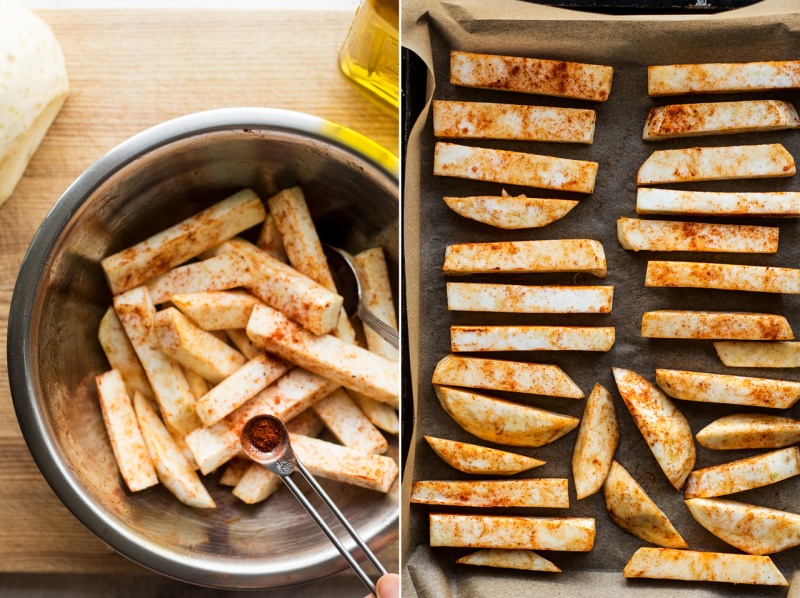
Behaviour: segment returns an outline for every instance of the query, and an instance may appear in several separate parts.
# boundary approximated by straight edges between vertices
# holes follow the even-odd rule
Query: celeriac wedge
[[[456,352],[558,350],[587,351],[609,351],[615,342],[615,329],[611,327],[540,326],[451,326],[451,351]]]
[[[563,239],[558,240],[455,244],[447,247],[442,271],[447,275],[489,273],[583,272],[603,278],[606,276],[606,260],[602,244],[597,241],[589,239]]]
[[[442,407],[462,428],[483,440],[513,446],[536,447],[545,445],[572,431],[580,423],[577,418],[540,409],[480,394],[447,387],[434,385],[436,395]]]
[[[515,196],[508,196],[503,190],[503,195],[499,196],[446,197],[443,198],[449,208],[460,215],[502,229],[515,229],[536,228],[545,226],[565,216],[580,202],[569,200],[534,198],[523,195]]]
[[[410,501],[413,503],[473,507],[524,507],[569,508],[568,480],[555,478],[536,478],[523,480],[461,481],[417,481],[413,483]]]
[[[721,582],[743,584],[788,586],[788,583],[769,557],[660,548],[642,547],[636,551],[622,572],[625,578],[671,579],[675,580]]]
[[[347,389],[346,392],[371,423],[379,429],[391,434],[399,434],[400,430],[400,423],[397,411],[389,405],[373,399],[357,392]]]
[[[796,173],[794,160],[790,153],[780,144],[718,147],[698,147],[681,149],[656,151],[647,159],[638,172],[637,185],[686,182],[776,177],[790,177]]]
[[[702,498],[720,496],[773,484],[800,474],[800,454],[797,447],[793,446],[775,451],[761,454],[752,457],[694,471],[688,478],[685,493],[686,498]]]
[[[708,192],[645,188],[638,188],[637,193],[637,214],[690,215],[694,216],[767,217],[795,218],[800,217],[800,192],[790,192],[743,193],[739,192]]]
[[[220,477],[218,483],[223,486],[235,487],[239,482],[249,467],[251,466],[252,462],[241,458],[235,458],[229,461],[223,473]]]
[[[726,416],[716,420],[707,426],[696,435],[698,442],[706,448],[717,450],[780,448],[800,442],[800,421],[780,416],[756,413],[751,414],[737,414]]]
[[[768,131],[797,128],[800,124],[800,118],[791,103],[775,100],[755,100],[751,101],[721,102],[671,105],[651,108],[644,126],[643,140],[653,140],[712,135]]]
[[[192,371],[184,368],[183,370],[191,391],[193,397],[198,400],[204,396],[209,390],[209,385],[207,381],[199,375]]]
[[[154,395],[141,364],[116,312],[112,306],[107,311],[100,323],[98,330],[98,339],[112,369],[117,370],[123,378],[129,397],[136,391],[140,391],[147,399],[155,399]]]
[[[384,454],[388,449],[388,444],[386,440],[343,389],[338,389],[315,404],[312,408],[327,428],[343,445],[354,449],[376,454]]]
[[[435,547],[440,546],[486,548],[548,550],[588,552],[593,548],[595,533],[595,519],[589,518],[512,517],[489,515],[469,515],[430,513],[430,546]]]
[[[477,283],[448,283],[447,288],[448,309],[455,311],[495,312],[506,313],[610,313],[612,309],[613,293],[614,286],[535,286]]]
[[[185,294],[212,291],[219,291],[248,286],[252,279],[251,273],[247,262],[238,255],[229,254],[215,257],[175,268],[148,281],[146,285],[155,305],[167,303],[173,294]]]
[[[791,368],[800,367],[800,342],[746,342],[722,341],[714,343],[715,349],[723,364],[729,367]]]
[[[238,350],[249,360],[250,360],[263,353],[263,350],[253,344],[249,337],[248,337],[245,329],[230,329],[225,331],[226,335]]]
[[[710,263],[657,261],[648,261],[645,287],[707,288],[711,289],[794,294],[800,294],[800,270],[789,268]]]
[[[695,463],[696,453],[692,432],[685,417],[663,393],[638,374],[632,371],[619,368],[612,368],[617,387],[630,413],[657,461],[672,485],[678,490],[682,488]]]
[[[357,270],[362,291],[362,302],[374,315],[395,329],[398,328],[397,321],[388,269],[383,249],[376,247],[361,252],[354,257],[353,261]],[[372,352],[395,361],[399,359],[398,349],[394,347],[369,327],[365,326],[364,331],[368,349]]]
[[[257,243],[258,248],[269,254],[274,258],[284,263],[288,263],[288,259],[279,230],[278,229],[273,215],[267,212],[264,222],[259,232]]]
[[[800,515],[796,514],[724,499],[693,498],[686,500],[686,504],[696,521],[717,537],[748,554],[757,555],[770,554],[800,545]]]
[[[607,100],[610,92],[613,73],[613,67],[591,64],[520,57],[471,53],[452,50],[450,57],[450,83],[454,85],[477,88],[495,89],[550,96],[565,97],[602,102]]]
[[[483,549],[456,560],[456,563],[480,566],[548,572],[562,572],[553,563],[530,550]]]
[[[681,64],[648,67],[648,92],[650,96],[662,96],[707,93],[721,93],[783,89],[800,89],[800,61],[771,61],[767,62],[733,63]]]
[[[511,151],[466,146],[441,142],[435,144],[434,163],[434,175],[469,179],[555,190],[569,191],[589,194],[593,193],[598,167],[598,163]]]
[[[651,312],[645,312],[642,319],[641,337],[654,338],[676,338],[717,340],[785,340],[794,338],[793,333],[785,317],[776,315],[744,312],[715,312],[662,310]]]
[[[508,391],[579,399],[585,396],[578,386],[557,366],[541,364],[466,357],[452,354],[443,358],[436,366],[432,380],[433,384],[440,385]]]
[[[609,472],[619,440],[619,426],[611,394],[598,383],[594,387],[587,400],[577,435],[572,458],[572,469],[577,498],[581,499],[596,493],[602,486]]]
[[[123,251],[103,259],[101,263],[110,287],[115,295],[131,289],[214,247],[263,221],[265,217],[265,211],[260,199],[251,189],[245,189],[199,213]]]
[[[262,303],[259,299],[245,291],[211,291],[186,294],[173,294],[168,299],[183,313],[204,330],[214,330],[245,329],[254,306]]]
[[[774,227],[714,224],[621,218],[617,222],[618,240],[623,248],[635,251],[683,251],[733,253],[775,253],[778,249],[779,228]]]
[[[713,403],[721,403],[781,409],[787,409],[794,405],[800,397],[800,383],[789,381],[675,370],[656,369],[656,382],[668,396],[683,400]]]
[[[511,475],[543,465],[545,462],[534,458],[505,451],[457,441],[426,436],[424,437],[436,454],[451,466],[465,473],[497,475]]]
[[[613,521],[624,530],[645,541],[667,548],[688,548],[688,545],[666,516],[650,498],[643,489],[621,464],[613,460],[603,487],[607,510]]]
[[[466,138],[518,140],[591,144],[594,136],[596,114],[595,110],[475,102],[433,100],[433,118],[434,136],[442,138]]]

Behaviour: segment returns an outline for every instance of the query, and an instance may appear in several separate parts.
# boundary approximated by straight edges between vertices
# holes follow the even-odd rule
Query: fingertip
[[[376,585],[377,589],[378,598],[400,598],[400,580],[398,575],[392,573],[383,576],[379,579]]]

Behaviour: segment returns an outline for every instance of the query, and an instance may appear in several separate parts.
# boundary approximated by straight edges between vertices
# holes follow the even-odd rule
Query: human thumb
[[[387,574],[380,578],[377,583],[377,592],[378,598],[400,598],[400,582],[398,574]]]

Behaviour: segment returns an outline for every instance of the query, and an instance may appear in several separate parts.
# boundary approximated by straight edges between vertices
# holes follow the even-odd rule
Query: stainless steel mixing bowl
[[[355,251],[380,244],[385,249],[391,270],[398,272],[398,187],[396,158],[363,136],[315,117],[287,111],[249,108],[211,111],[187,116],[156,126],[121,144],[88,169],[60,198],[37,231],[20,270],[9,315],[8,366],[15,409],[25,439],[44,477],[71,512],[101,539],[122,554],[152,570],[196,584],[236,588],[267,588],[297,584],[328,576],[348,567],[340,555],[289,492],[281,491],[260,505],[247,506],[216,484],[214,473],[206,479],[219,508],[209,512],[184,507],[161,486],[131,495],[122,484],[104,428],[93,377],[109,368],[96,337],[98,322],[112,300],[98,261],[192,214],[244,187],[252,187],[265,198],[290,185],[301,184],[323,241]],[[399,483],[386,495],[333,482],[322,483],[374,551],[385,547],[397,538]],[[396,442],[389,453],[396,457]]]

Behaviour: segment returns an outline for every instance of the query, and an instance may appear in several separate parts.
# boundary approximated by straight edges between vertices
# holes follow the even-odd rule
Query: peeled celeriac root
[[[374,426],[391,434],[399,434],[400,430],[400,424],[397,411],[389,405],[370,398],[360,393],[350,390],[345,391]]]
[[[119,371],[114,369],[96,377],[97,390],[104,423],[120,473],[130,491],[134,492],[148,488],[159,482],[150,456],[144,442],[131,401]]]
[[[609,472],[619,440],[619,426],[611,395],[601,384],[596,384],[587,400],[577,435],[572,458],[572,469],[577,498],[581,499],[596,493],[603,485]]]
[[[228,255],[218,256],[175,268],[148,281],[146,285],[153,301],[156,305],[168,302],[173,294],[185,294],[214,291],[221,291],[249,285],[252,279],[251,273],[247,263],[244,259],[236,255]]]
[[[775,253],[778,249],[779,228],[775,227],[713,224],[690,222],[679,222],[656,220],[644,220],[629,218],[620,218],[617,222],[618,239],[623,248],[635,251],[680,251],[736,253]]]
[[[682,191],[678,190],[639,188],[637,192],[637,213],[642,214],[684,215],[703,216],[726,216],[771,217],[794,218],[800,217],[800,192],[790,192],[755,193]]]
[[[800,126],[800,118],[791,103],[775,100],[754,100],[750,101],[720,102],[671,105],[651,108],[645,123],[643,136],[643,140],[655,140],[698,136],[768,131],[797,128]]]
[[[109,307],[105,315],[101,320],[98,331],[98,338],[111,367],[119,372],[123,379],[130,397],[136,391],[141,392],[147,399],[155,399],[154,395],[137,355],[113,307]]]
[[[716,420],[707,426],[696,435],[698,442],[706,448],[718,450],[773,448],[780,448],[800,442],[800,421],[784,417],[757,413],[751,414],[737,414],[726,416]]]
[[[788,586],[788,583],[769,557],[658,548],[643,547],[638,549],[624,568],[623,575],[627,578],[643,578],[719,582],[748,584]]]
[[[246,291],[210,291],[185,294],[173,294],[168,298],[179,310],[204,330],[212,331],[234,329],[245,329],[254,306],[263,302]]]
[[[797,447],[791,447],[752,457],[693,471],[688,479],[685,492],[685,498],[702,498],[720,496],[769,485],[800,474],[800,454]]]
[[[497,475],[511,475],[543,465],[544,461],[518,454],[467,443],[426,436],[424,437],[436,454],[452,467],[466,473]]]
[[[612,308],[613,294],[613,286],[533,286],[478,283],[447,283],[448,310],[462,311],[517,313],[610,313]]]
[[[435,144],[434,165],[434,176],[445,176],[556,190],[579,192],[589,194],[593,193],[599,163],[509,151],[465,146],[441,142]]]
[[[723,364],[729,367],[791,368],[800,367],[800,343],[794,342],[745,342],[723,341],[714,343],[715,349]]]
[[[695,463],[696,455],[693,436],[686,418],[664,394],[641,376],[632,371],[619,368],[613,368],[614,377],[619,391],[630,413],[657,461],[672,485],[678,490],[682,488]]]
[[[609,351],[615,342],[615,329],[611,327],[540,326],[451,326],[451,351],[456,352],[558,350],[587,351]]]
[[[230,329],[225,331],[226,335],[238,350],[249,360],[254,358],[264,351],[251,342],[247,334],[245,329]]]
[[[540,409],[484,395],[441,386],[434,385],[437,397],[442,407],[462,428],[479,438],[500,444],[528,447],[538,447],[549,443],[572,431],[580,423],[577,418]]]
[[[235,487],[243,477],[245,473],[252,464],[250,461],[239,458],[234,458],[229,462],[219,480],[219,485]]]
[[[800,294],[800,270],[789,268],[710,263],[652,261],[648,262],[645,287],[707,288],[712,289],[795,294]]]
[[[443,197],[444,201],[450,209],[462,216],[474,220],[502,229],[513,229],[536,228],[544,226],[566,216],[578,203],[577,201],[552,199],[530,198],[523,195],[513,197],[509,196],[503,191],[503,196]]]
[[[467,138],[519,140],[592,144],[597,113],[593,110],[523,105],[433,100],[433,118],[434,136],[442,138]]]
[[[638,172],[637,185],[685,182],[793,176],[796,172],[794,160],[790,153],[780,144],[719,147],[700,147],[671,150],[660,150],[655,152],[647,159]]]
[[[782,409],[791,408],[800,398],[800,383],[789,381],[674,370],[656,369],[656,381],[665,393],[671,397],[683,400],[714,403],[721,403]]]
[[[162,352],[153,333],[156,313],[154,306],[145,287],[136,287],[114,298],[114,308],[136,353],[147,376],[163,416],[169,425],[184,435],[201,425],[194,406],[195,401],[181,367]]]
[[[410,501],[414,503],[437,505],[480,507],[528,507],[569,508],[568,480],[555,478],[536,478],[523,480],[481,481],[418,481],[413,483]]]
[[[343,389],[339,389],[313,405],[313,409],[331,433],[345,446],[368,453],[383,454],[388,450],[388,443],[378,430],[368,419]]]
[[[258,248],[266,252],[276,259],[287,264],[288,260],[281,236],[276,224],[274,215],[267,212],[264,222],[259,232],[257,243]]]
[[[585,272],[602,278],[606,277],[606,260],[602,244],[597,241],[589,239],[562,239],[558,240],[455,244],[447,247],[442,271],[447,275],[489,273]]]
[[[450,57],[450,81],[451,85],[479,88],[496,89],[541,95],[571,98],[603,102],[607,100],[610,92],[613,73],[613,67],[582,63],[496,55],[470,53],[452,50]]]
[[[483,549],[456,560],[456,563],[470,565],[547,572],[561,572],[561,570],[551,562],[533,551],[529,550]]]
[[[265,217],[265,211],[260,199],[251,189],[245,189],[201,212],[123,251],[103,259],[101,263],[110,287],[115,295],[133,288],[212,248],[263,221]]]
[[[777,315],[741,312],[663,311],[645,312],[642,319],[641,337],[654,338],[675,338],[717,340],[786,340],[795,338],[786,318]]]
[[[196,508],[214,508],[216,505],[192,467],[185,458],[149,401],[137,392],[134,396],[134,406],[140,429],[149,453],[154,463],[156,472],[161,483],[183,503]]]
[[[466,357],[452,354],[441,359],[435,369],[432,381],[434,385],[441,385],[517,392],[579,399],[585,396],[578,386],[557,366],[531,363]]]
[[[662,96],[707,93],[719,93],[781,89],[800,89],[800,61],[771,61],[769,62],[731,63],[684,64],[648,67],[648,92],[650,96]]]
[[[617,461],[613,461],[603,487],[607,510],[613,521],[624,530],[645,541],[667,548],[688,548],[688,545],[665,515],[630,474]]]
[[[439,546],[487,548],[548,550],[588,552],[593,548],[595,533],[595,520],[591,518],[514,517],[487,515],[467,515],[430,513],[430,546],[435,547]]]

